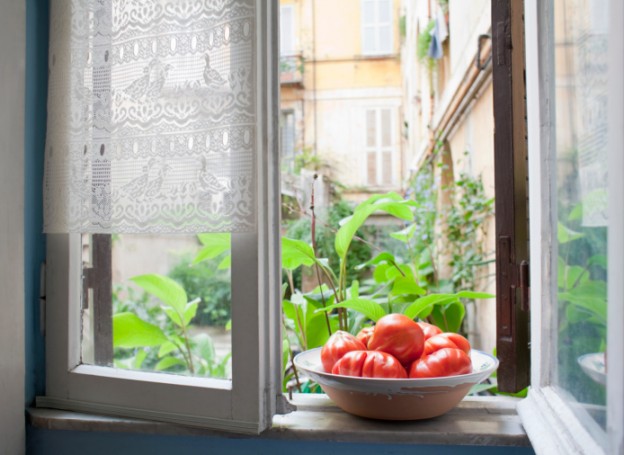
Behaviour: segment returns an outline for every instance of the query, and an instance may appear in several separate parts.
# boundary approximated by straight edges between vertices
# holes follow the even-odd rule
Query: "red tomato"
[[[379,351],[351,351],[344,355],[333,367],[332,373],[335,374],[368,378],[407,378],[407,373],[405,369],[396,358],[389,354]]]
[[[413,362],[409,370],[409,378],[428,378],[450,376],[470,373],[472,369],[471,359],[466,353],[459,349],[453,348],[443,348]]]
[[[374,331],[374,327],[366,327],[362,329],[361,329],[356,336],[356,338],[362,342],[365,346],[368,346],[368,342],[370,339]]]
[[[426,322],[417,322],[423,331],[425,341],[435,335],[442,333],[442,330],[438,327],[432,324],[430,324]]]
[[[353,335],[344,331],[336,331],[327,341],[321,349],[321,360],[323,367],[326,372],[331,372],[334,365],[342,356],[348,352],[356,350],[365,350],[366,346]]]
[[[424,346],[424,336],[423,331],[417,323],[405,315],[399,314],[388,314],[378,320],[373,334],[368,343],[368,349],[373,350],[386,352],[397,358],[402,365],[409,366],[412,362],[420,357]]]
[[[445,332],[434,336],[426,340],[424,346],[423,356],[429,355],[433,352],[443,348],[456,348],[461,350],[467,354],[469,354],[471,347],[469,341],[464,337],[456,333],[449,332]]]

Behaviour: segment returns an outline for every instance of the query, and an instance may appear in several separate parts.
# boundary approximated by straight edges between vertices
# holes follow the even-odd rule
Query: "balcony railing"
[[[280,84],[296,84],[303,85],[304,60],[301,54],[296,54],[294,55],[284,55],[280,56]]]

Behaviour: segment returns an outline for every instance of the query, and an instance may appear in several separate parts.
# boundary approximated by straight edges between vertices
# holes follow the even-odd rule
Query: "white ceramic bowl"
[[[465,396],[472,386],[486,379],[497,368],[499,361],[494,357],[481,351],[471,350],[471,357],[473,368],[472,373],[438,378],[410,379],[363,378],[330,374],[323,370],[320,357],[321,347],[298,354],[294,360],[295,366],[313,380],[317,382],[334,403],[346,412],[364,417],[387,420],[414,420],[432,418],[446,413],[458,404]]]

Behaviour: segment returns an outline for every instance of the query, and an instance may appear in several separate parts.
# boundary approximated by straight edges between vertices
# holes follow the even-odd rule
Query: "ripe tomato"
[[[471,347],[469,341],[464,337],[456,333],[449,332],[445,332],[434,336],[426,340],[424,346],[423,356],[429,355],[433,352],[443,348],[456,348],[461,350],[467,354],[469,354]]]
[[[422,322],[417,322],[420,327],[422,328],[424,335],[424,337],[425,341],[433,336],[437,335],[438,334],[443,333],[441,329],[435,325],[424,322],[420,321]]]
[[[372,336],[372,335],[374,331],[374,327],[366,327],[362,329],[361,329],[356,336],[356,338],[362,342],[365,346],[368,346],[368,342]]]
[[[407,373],[405,369],[396,358],[389,354],[379,351],[350,351],[341,358],[333,367],[332,373],[335,374],[368,378],[407,378]]]
[[[321,349],[321,360],[323,367],[326,372],[331,372],[334,365],[342,356],[348,352],[356,350],[365,350],[366,346],[353,335],[344,331],[337,331],[330,336],[330,337]]]
[[[450,376],[470,373],[472,370],[472,365],[470,357],[460,349],[452,348],[443,348],[413,362],[409,370],[409,378],[428,378]]]
[[[401,364],[407,367],[415,360],[420,357],[424,346],[424,336],[423,331],[417,323],[405,315],[399,314],[388,314],[378,320],[373,334],[368,343],[368,349],[373,350],[386,352],[397,358]]]

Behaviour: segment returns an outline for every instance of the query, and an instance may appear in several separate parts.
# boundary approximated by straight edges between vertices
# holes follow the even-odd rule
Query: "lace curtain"
[[[250,231],[255,225],[255,159],[256,143],[255,54],[254,50],[255,14],[254,0],[52,0],[50,39],[48,117],[44,190],[44,228],[46,232],[147,233]]]

